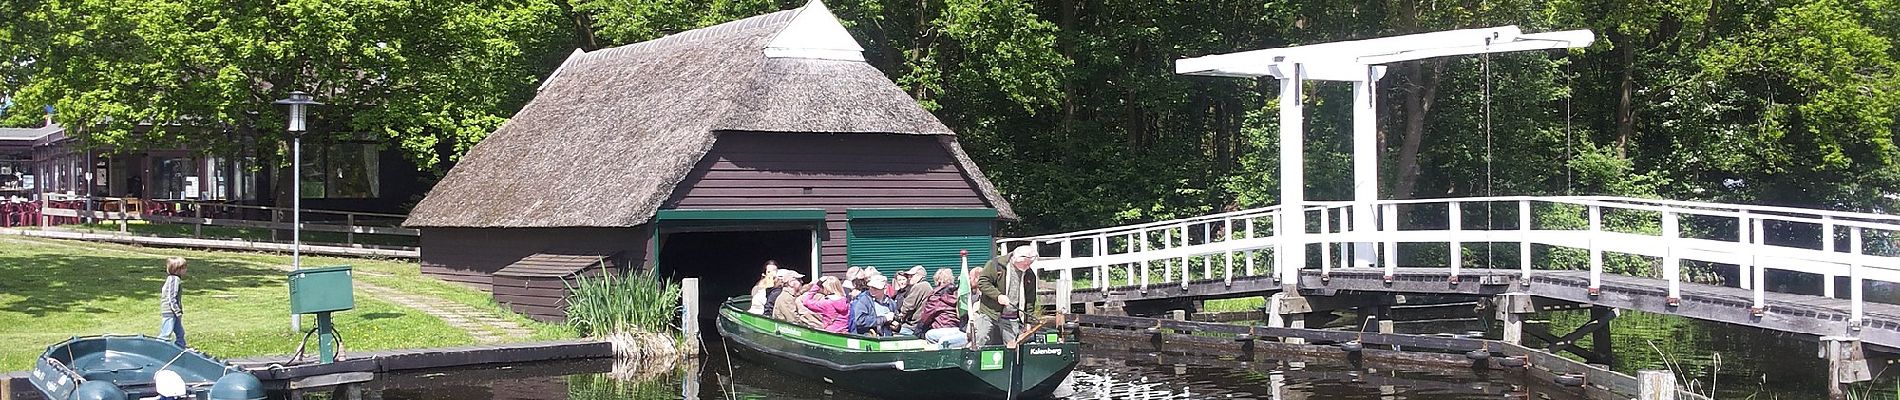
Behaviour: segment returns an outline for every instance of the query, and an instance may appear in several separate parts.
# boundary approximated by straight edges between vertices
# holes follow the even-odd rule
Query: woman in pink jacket
[[[813,312],[819,315],[825,322],[825,330],[830,332],[839,333],[845,332],[848,324],[847,315],[849,311],[848,299],[842,297],[843,289],[839,281],[832,277],[824,277],[815,285],[814,290],[808,291],[801,300],[802,304]]]

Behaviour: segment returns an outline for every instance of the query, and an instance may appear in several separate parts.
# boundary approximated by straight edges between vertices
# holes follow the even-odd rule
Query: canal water
[[[1255,360],[1234,359],[1233,355],[1195,354],[1193,349],[1173,349],[1158,353],[1142,345],[1102,343],[1085,345],[1083,363],[1058,393],[1064,399],[1279,399],[1333,400],[1572,399],[1545,382],[1530,380],[1520,374],[1462,368],[1349,365],[1344,357],[1302,360],[1278,359],[1272,353],[1260,353]],[[783,374],[735,358],[729,359],[715,347],[707,359],[676,368],[654,369],[602,361],[560,363],[389,375],[345,393],[274,393],[275,399],[383,399],[387,400],[510,399],[864,399],[869,398]],[[1815,354],[1817,344],[1803,338],[1747,327],[1639,313],[1624,313],[1613,322],[1614,369],[1628,373],[1648,369],[1670,369],[1696,392],[1718,399],[1825,399],[1825,365]],[[1474,318],[1446,318],[1397,324],[1400,333],[1498,337],[1497,327]],[[1587,310],[1538,313],[1532,320],[1533,329],[1544,326],[1559,335],[1588,321]],[[1854,387],[1856,399],[1895,399],[1896,379],[1876,369],[1880,379]],[[1578,345],[1588,349],[1593,344],[1586,339]]]
[[[1544,398],[1537,385],[1527,385],[1510,376],[1484,376],[1469,370],[1397,370],[1354,368],[1344,364],[1270,360],[1244,363],[1228,358],[1178,353],[1158,353],[1087,347],[1083,363],[1058,392],[1059,399],[1191,399],[1428,400],[1523,399]],[[637,368],[606,361],[553,363],[464,370],[386,375],[345,392],[329,390],[307,393],[273,393],[272,399],[488,400],[517,399],[609,400],[614,399],[867,399],[871,398],[776,372],[746,361],[716,356],[704,361],[659,371],[630,371]]]

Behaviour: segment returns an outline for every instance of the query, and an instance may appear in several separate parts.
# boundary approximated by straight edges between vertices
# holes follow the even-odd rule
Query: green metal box
[[[296,314],[307,314],[348,310],[354,307],[352,285],[351,266],[338,266],[337,267],[309,268],[293,271],[288,274],[291,313]]]

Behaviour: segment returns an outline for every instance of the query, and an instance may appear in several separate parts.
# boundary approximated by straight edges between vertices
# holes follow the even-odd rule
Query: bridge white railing
[[[1645,257],[1633,263],[1657,267],[1655,277],[1668,281],[1668,303],[1675,304],[1681,297],[1684,262],[1701,262],[1736,269],[1736,286],[1753,291],[1753,311],[1765,311],[1765,270],[1778,270],[1821,275],[1823,296],[1836,297],[1836,277],[1847,276],[1853,321],[1861,321],[1866,280],[1900,283],[1900,216],[1780,207],[1612,197],[1584,196],[1580,197],[1493,197],[1377,201],[1370,208],[1354,202],[1305,202],[1307,224],[1300,235],[1282,235],[1280,206],[1084,231],[997,240],[999,251],[1030,243],[1044,250],[1037,269],[1058,272],[1060,280],[1072,282],[1077,270],[1088,272],[1087,286],[1134,285],[1145,291],[1152,285],[1187,285],[1192,280],[1222,278],[1230,285],[1236,276],[1268,276],[1291,285],[1299,271],[1274,268],[1287,245],[1317,246],[1317,257],[1292,263],[1300,269],[1318,268],[1323,277],[1340,267],[1383,268],[1388,281],[1404,259],[1430,258],[1442,250],[1442,261],[1407,267],[1444,266],[1455,283],[1462,268],[1517,268],[1524,279],[1542,269],[1588,269],[1590,293],[1600,291],[1607,255]],[[1540,245],[1549,255],[1562,248],[1587,254],[1587,265],[1557,265],[1534,268],[1533,256]],[[1373,210],[1375,226],[1353,227],[1355,210]],[[1516,262],[1497,260],[1498,253],[1515,246]],[[1122,282],[1112,282],[1115,272],[1124,272]],[[1415,226],[1401,225],[1408,214]],[[1483,256],[1467,259],[1467,252]]]

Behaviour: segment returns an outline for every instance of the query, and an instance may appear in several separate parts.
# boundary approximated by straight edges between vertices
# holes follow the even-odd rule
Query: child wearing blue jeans
[[[180,347],[186,347],[185,333],[182,324],[182,311],[180,299],[181,291],[180,285],[183,277],[186,273],[186,259],[179,257],[172,257],[167,259],[165,269],[167,275],[165,279],[161,293],[161,319],[160,338],[169,338]]]

